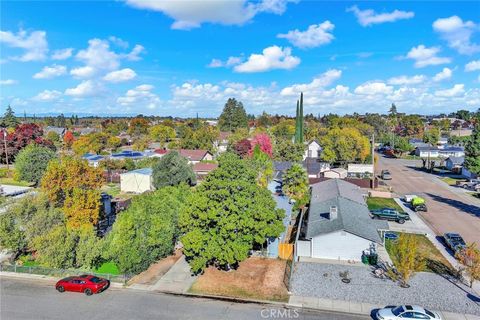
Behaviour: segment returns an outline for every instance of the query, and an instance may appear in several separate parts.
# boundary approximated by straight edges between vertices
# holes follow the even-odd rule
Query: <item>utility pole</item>
[[[3,131],[4,140],[5,154],[6,158],[7,172],[9,171],[9,163],[8,158],[7,143],[6,139],[7,135],[7,130],[6,127]]]

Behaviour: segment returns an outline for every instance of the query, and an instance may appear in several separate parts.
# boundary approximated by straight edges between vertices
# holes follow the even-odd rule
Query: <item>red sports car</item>
[[[109,287],[110,282],[105,279],[91,275],[83,275],[77,276],[67,277],[58,281],[55,286],[56,290],[60,292],[69,291],[78,292],[82,292],[89,296],[95,293],[99,293],[105,290]]]

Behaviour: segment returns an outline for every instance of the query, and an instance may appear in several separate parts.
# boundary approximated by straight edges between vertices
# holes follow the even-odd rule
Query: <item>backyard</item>
[[[196,293],[255,299],[263,300],[288,301],[288,293],[283,281],[286,264],[285,260],[275,259],[266,259],[253,257],[241,262],[239,268],[228,272],[219,270],[213,267],[209,267],[196,281],[190,289],[190,292]]]
[[[399,212],[403,212],[403,209],[396,203],[394,199],[390,198],[372,197],[368,197],[367,200],[368,209],[371,210],[375,210],[385,208],[392,208],[398,210]]]

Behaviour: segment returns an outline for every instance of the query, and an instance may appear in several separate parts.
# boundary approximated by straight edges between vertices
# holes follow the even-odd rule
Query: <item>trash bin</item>
[[[368,261],[370,265],[376,265],[378,262],[378,255],[376,254],[372,254],[368,256]]]
[[[366,265],[369,264],[369,256],[364,253],[366,252],[363,252],[362,255],[361,259],[362,263]]]

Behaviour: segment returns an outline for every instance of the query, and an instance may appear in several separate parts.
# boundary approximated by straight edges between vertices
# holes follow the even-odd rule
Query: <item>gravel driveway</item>
[[[464,285],[453,283],[436,274],[424,272],[418,273],[409,281],[411,288],[403,288],[389,280],[384,280],[373,277],[370,267],[360,266],[351,266],[315,263],[300,262],[296,263],[292,283],[292,291],[295,295],[360,302],[389,305],[410,304],[416,304],[436,310],[480,315],[480,297]],[[349,270],[351,281],[348,285],[341,282],[339,272]]]

